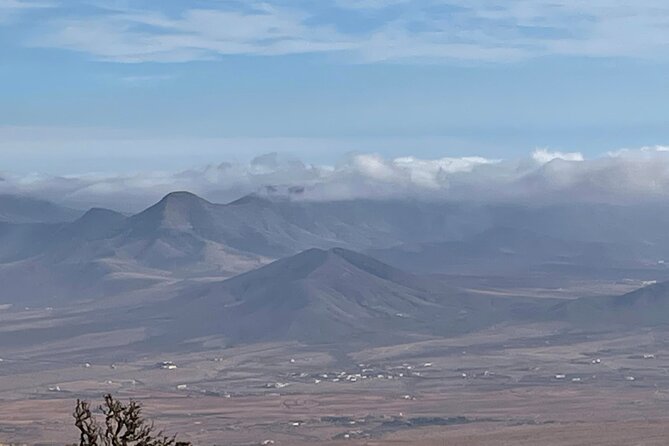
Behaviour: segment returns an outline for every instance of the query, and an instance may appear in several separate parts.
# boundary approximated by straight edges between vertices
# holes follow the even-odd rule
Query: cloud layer
[[[477,157],[426,159],[407,157],[387,159],[375,154],[354,154],[333,166],[308,165],[296,159],[274,154],[263,155],[246,164],[223,163],[179,172],[150,172],[127,175],[85,175],[56,177],[36,174],[21,176],[4,173],[0,182],[0,193],[26,194],[77,207],[104,206],[127,211],[135,211],[151,204],[169,192],[177,190],[189,190],[216,202],[227,202],[249,193],[264,193],[289,196],[299,200],[390,199],[457,200],[486,202],[505,201],[535,203],[578,201],[620,203],[643,201],[669,200],[669,148],[660,146],[617,151],[595,159],[584,159],[581,154],[552,152],[542,149],[521,160],[496,160]]]
[[[34,28],[28,14],[42,3],[25,0],[0,0],[0,14],[14,12],[26,15],[22,24],[28,31],[24,44],[65,49],[84,53],[95,59],[119,62],[181,62],[213,59],[228,55],[250,55],[265,56],[312,53],[336,54],[357,62],[406,61],[468,61],[505,62],[548,55],[646,58],[651,59],[667,59],[669,5],[663,0],[638,0],[634,2],[622,2],[618,0],[421,0],[333,0],[329,1],[281,0],[253,2],[201,0],[195,8],[192,2],[114,2],[71,0],[52,0],[49,16]]]

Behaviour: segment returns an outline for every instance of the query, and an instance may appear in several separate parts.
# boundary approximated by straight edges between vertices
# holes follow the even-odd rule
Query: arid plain
[[[72,321],[101,310],[98,303],[88,307],[2,311],[3,332],[31,334],[45,342],[3,349],[0,367],[0,438],[3,443],[64,444],[77,439],[70,415],[77,397],[98,401],[105,392],[141,401],[157,426],[197,444],[246,445],[274,444],[279,445],[342,444],[365,445],[666,445],[669,422],[664,416],[669,408],[669,332],[656,329],[623,330],[616,332],[576,330],[558,322],[495,325],[478,332],[454,336],[410,336],[404,341],[370,348],[363,339],[350,339],[348,343],[318,344],[294,342],[267,342],[236,346],[216,337],[193,340],[192,350],[179,346],[154,352],[145,344],[140,352],[135,346],[148,335],[142,327],[97,332],[93,335],[63,334],[49,342],[43,340],[45,330],[76,326]],[[608,285],[621,291],[630,284],[612,284]],[[535,289],[538,297],[551,291]]]

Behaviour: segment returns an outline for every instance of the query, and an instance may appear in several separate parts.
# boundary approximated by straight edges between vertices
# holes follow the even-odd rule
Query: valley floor
[[[536,324],[521,326],[501,326],[456,338],[412,339],[403,344],[370,348],[347,349],[334,345],[316,347],[293,343],[222,347],[217,339],[197,340],[203,348],[189,352],[176,348],[170,353],[134,353],[130,347],[138,332],[118,331],[88,340],[90,349],[74,349],[55,343],[39,349],[22,348],[4,349],[0,368],[0,443],[63,444],[77,440],[70,414],[77,397],[98,400],[105,392],[141,401],[157,425],[197,444],[254,445],[270,439],[277,445],[345,444],[358,445],[556,445],[666,445],[669,418],[669,332],[645,330],[614,333],[573,333],[558,325]],[[164,361],[173,362],[177,369],[162,368]]]

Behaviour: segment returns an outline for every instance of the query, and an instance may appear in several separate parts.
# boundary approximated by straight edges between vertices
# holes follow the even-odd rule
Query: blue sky
[[[386,157],[438,158],[479,155],[490,158],[519,158],[541,147],[593,156],[615,149],[667,144],[669,139],[669,5],[666,1],[572,0],[273,0],[262,2],[214,0],[187,1],[167,0],[0,0],[0,171],[66,173],[182,168],[224,161],[246,161],[259,154],[276,151],[291,154],[309,162],[333,164],[348,152],[374,152]]]

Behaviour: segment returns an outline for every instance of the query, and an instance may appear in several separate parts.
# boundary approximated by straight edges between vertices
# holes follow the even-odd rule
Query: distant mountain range
[[[641,244],[579,240],[566,240],[529,230],[509,227],[494,227],[460,240],[455,240],[405,244],[389,248],[367,250],[369,254],[389,263],[412,271],[436,273],[492,275],[509,274],[516,274],[524,272],[557,272],[562,271],[567,274],[578,275],[609,274],[637,268],[658,267],[647,247]]]
[[[183,336],[210,336],[217,334],[239,341],[282,339],[313,341],[344,338],[359,339],[456,333],[519,320],[561,320],[580,326],[594,320],[650,324],[662,323],[668,314],[665,284],[648,287],[626,296],[558,302],[488,296],[452,286],[447,277],[455,275],[524,277],[536,273],[591,280],[607,278],[669,279],[663,259],[669,255],[669,210],[629,206],[588,205],[532,207],[459,203],[410,202],[406,200],[317,202],[250,196],[225,204],[214,204],[187,192],[173,192],[139,214],[130,216],[106,209],[92,209],[84,213],[21,197],[0,197],[0,294],[0,303],[18,306],[61,306],[83,301],[103,303],[111,308],[116,301],[136,306],[136,313],[155,322],[154,333],[169,333],[170,323],[184,325]],[[153,296],[161,297],[161,307],[139,305]]]
[[[153,327],[159,339],[166,338],[175,343],[220,336],[234,343],[244,343],[293,340],[308,343],[339,343],[381,345],[436,336],[450,336],[478,330],[497,324],[560,322],[579,330],[595,331],[622,328],[650,327],[669,324],[669,282],[647,286],[622,296],[568,300],[488,296],[452,287],[444,279],[407,273],[363,254],[340,248],[326,250],[311,249],[226,280],[180,286],[172,298],[161,304],[160,309],[146,308],[138,314],[142,320],[160,320],[159,328]]]
[[[431,335],[452,335],[486,327],[497,322],[521,319],[550,306],[550,301],[533,302],[527,299],[500,299],[466,293],[436,279],[406,273],[360,253],[340,248],[325,250],[313,248],[227,280],[195,284],[181,284],[174,297],[162,302],[158,308],[145,308],[134,313],[140,320],[157,321],[153,331],[174,342],[220,335],[233,342],[245,342],[295,340],[310,343],[348,342],[353,343],[384,343]]]
[[[448,219],[450,206],[433,207],[428,204],[360,201],[327,203],[306,203],[249,196],[225,205],[211,203],[187,192],[174,192],[139,214],[127,217],[111,210],[92,209],[75,221],[62,223],[0,223],[0,278],[16,284],[0,292],[0,299],[38,301],[59,297],[81,298],[102,293],[100,287],[91,288],[85,284],[89,279],[94,284],[102,280],[127,280],[129,274],[154,279],[167,276],[183,278],[204,276],[229,277],[312,247],[329,248],[338,246],[359,249],[389,246],[403,242],[457,237],[465,225],[461,222],[468,210],[453,212],[461,217]],[[36,271],[46,279],[33,281]]]
[[[21,196],[4,194],[0,194],[0,222],[15,223],[53,223],[71,221],[82,215],[80,211],[57,205],[51,202],[39,199]]]

